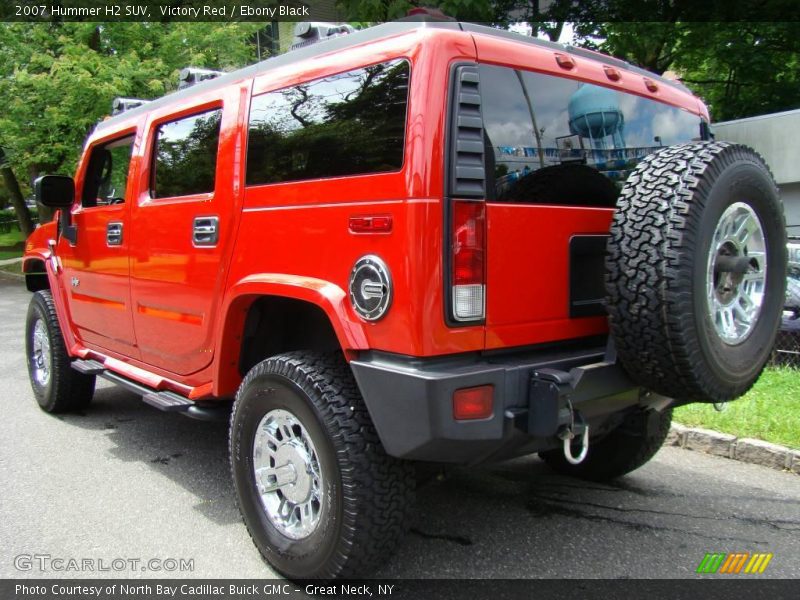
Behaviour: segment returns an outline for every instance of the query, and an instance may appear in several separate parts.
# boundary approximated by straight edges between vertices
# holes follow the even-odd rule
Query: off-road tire
[[[350,578],[368,574],[392,554],[409,526],[414,494],[414,465],[389,457],[383,449],[349,367],[340,353],[291,352],[266,359],[251,369],[240,386],[233,409],[230,428],[230,461],[240,511],[251,537],[264,558],[279,572],[292,579],[319,578]],[[274,409],[287,410],[297,417],[310,436],[318,453],[325,486],[320,523],[307,538],[292,541],[274,526],[263,507],[255,487],[252,450],[255,431],[262,417]]]
[[[591,481],[606,481],[622,476],[635,470],[647,463],[661,448],[670,428],[672,413],[671,408],[651,416],[657,420],[654,427],[648,424],[649,413],[640,410],[630,414],[621,425],[596,442],[590,442],[589,449],[585,458],[580,464],[574,465],[565,460],[562,448],[539,453],[540,457],[554,470],[561,474]],[[577,455],[578,451],[574,450],[573,455]]]
[[[611,331],[621,363],[632,378],[643,387],[679,401],[722,402],[732,400],[746,392],[758,378],[770,354],[781,318],[787,261],[785,224],[777,187],[761,157],[749,147],[721,142],[701,142],[671,146],[644,159],[629,177],[620,195],[607,246],[606,271],[607,306]],[[735,202],[743,202],[755,212],[763,228],[767,258],[765,293],[760,312],[748,336],[735,345],[725,343],[715,329],[709,316],[705,283],[712,237],[722,213]]]
[[[70,367],[71,359],[67,353],[57,316],[53,299],[50,290],[42,290],[33,294],[26,317],[26,361],[33,394],[41,409],[49,413],[59,413],[82,410],[91,402],[95,386],[95,377],[79,373]],[[45,384],[40,383],[34,376],[33,343],[33,336],[37,321],[43,323],[49,343],[50,365],[49,378]]]

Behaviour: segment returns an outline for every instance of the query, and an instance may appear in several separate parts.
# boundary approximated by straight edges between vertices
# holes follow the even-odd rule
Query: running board
[[[193,418],[206,421],[227,420],[230,413],[230,407],[228,403],[216,401],[200,404],[172,391],[162,391],[156,390],[134,381],[107,369],[99,361],[91,359],[72,361],[71,367],[78,372],[87,375],[95,375],[103,378],[141,396],[144,402],[160,410],[167,412],[179,412]]]
[[[158,392],[154,391],[143,395],[143,401],[148,404],[166,412],[181,412],[186,410],[193,405],[193,402],[184,397],[169,391],[162,391]]]
[[[103,364],[98,361],[89,359],[91,360],[75,360],[71,365],[73,369],[84,375],[101,375],[105,370]]]

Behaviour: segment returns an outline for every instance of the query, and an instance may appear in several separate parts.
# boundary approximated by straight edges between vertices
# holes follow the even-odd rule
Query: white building
[[[711,127],[717,139],[745,144],[755,149],[763,156],[770,168],[780,189],[785,211],[786,220],[790,235],[797,235],[800,231],[800,109],[790,111],[717,123]]]

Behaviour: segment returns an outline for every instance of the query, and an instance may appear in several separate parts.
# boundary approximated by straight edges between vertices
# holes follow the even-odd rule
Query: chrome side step
[[[72,362],[71,367],[78,372],[87,375],[95,375],[103,378],[141,396],[144,402],[165,412],[178,412],[195,419],[208,421],[227,420],[230,414],[231,404],[223,401],[218,401],[199,403],[191,400],[177,393],[169,391],[158,391],[106,369],[102,363],[92,359],[84,360],[80,359]]]

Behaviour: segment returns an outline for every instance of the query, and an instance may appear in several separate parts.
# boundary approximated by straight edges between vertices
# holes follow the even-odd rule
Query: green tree
[[[83,140],[97,122],[109,113],[112,99],[117,96],[156,98],[176,88],[180,69],[188,65],[218,69],[232,69],[253,62],[256,57],[251,35],[262,25],[258,23],[55,23],[0,23],[0,96],[4,103],[0,116],[0,147],[6,151],[7,163],[3,173],[7,189],[11,190],[7,175],[14,179],[22,192],[27,191],[33,179],[43,173],[73,173]]]
[[[573,23],[577,45],[602,51],[658,74],[673,70],[691,88],[709,103],[714,120],[725,120],[796,108],[800,105],[800,22],[780,20],[797,10],[794,0],[765,0],[755,3],[733,3],[722,0],[604,0],[581,2],[569,0],[338,0],[348,18],[381,21],[402,17],[414,6],[434,6],[458,20],[486,22],[504,28],[513,22],[525,21],[531,25],[534,34],[544,33],[552,40],[558,40],[565,22]]]
[[[753,22],[749,23],[713,23],[687,24],[677,48],[671,69],[677,72],[685,83],[703,98],[709,104],[714,120],[721,121],[793,109],[800,107],[800,22]]]

